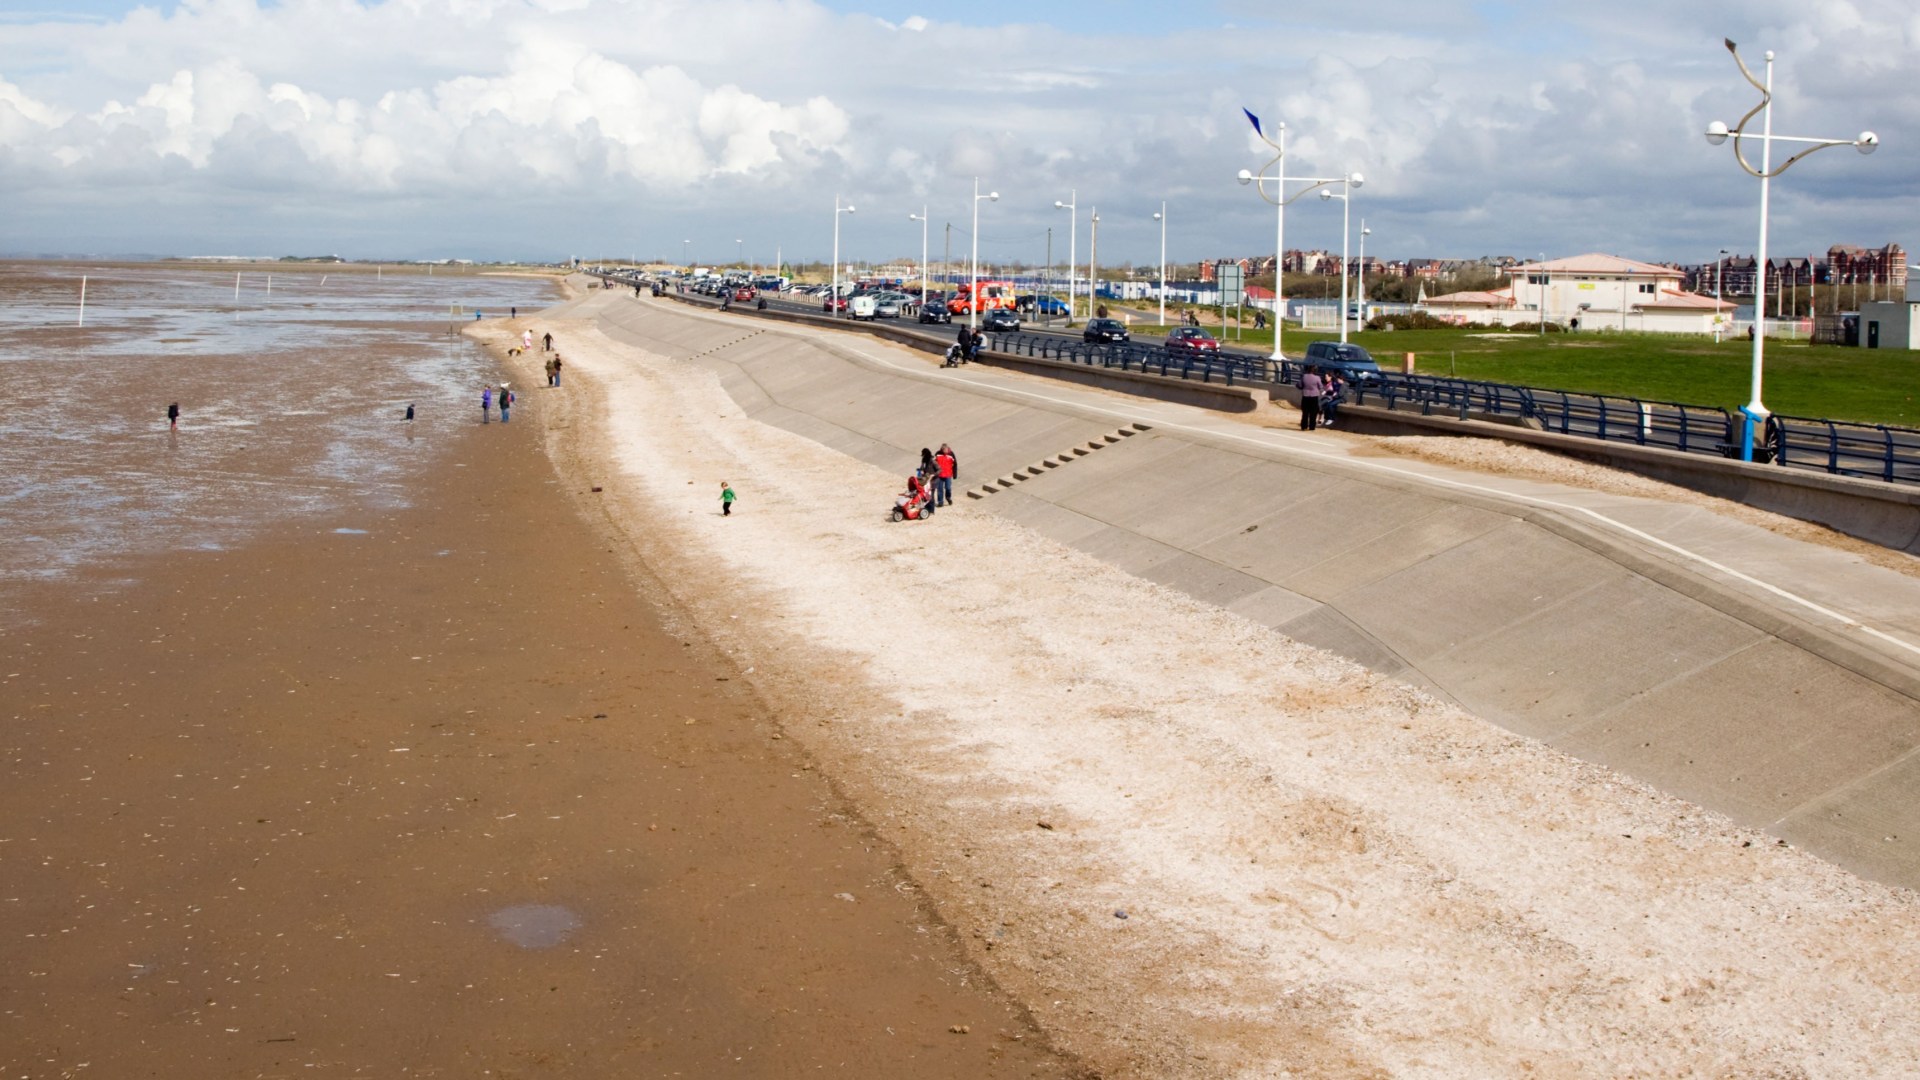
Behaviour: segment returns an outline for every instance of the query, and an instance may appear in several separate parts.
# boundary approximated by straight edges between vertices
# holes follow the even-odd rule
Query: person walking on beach
[[[177,425],[180,414],[180,407],[178,402],[173,402],[167,408],[167,415],[170,430],[177,430]]]
[[[553,385],[560,386],[560,353],[553,353]]]
[[[493,397],[492,386],[484,386],[481,397],[481,405],[483,417],[483,424],[490,423],[490,413]]]
[[[552,350],[553,340],[553,336],[550,332],[546,332],[543,336],[543,346],[542,351],[547,352]]]
[[[736,495],[728,482],[723,480],[722,485],[721,500],[723,516],[730,516],[732,506],[736,499]]]
[[[411,403],[406,407],[405,414],[405,420],[409,423],[413,422],[415,418],[415,405]]]
[[[509,422],[510,416],[509,410],[513,402],[513,396],[507,383],[502,383],[499,388],[498,405],[503,424]]]
[[[1316,431],[1321,400],[1324,389],[1324,381],[1317,368],[1307,367],[1302,375],[1299,383],[1301,416],[1300,429],[1304,431]]]
[[[555,380],[555,368],[553,359],[549,358],[544,365],[544,369],[547,380],[547,384],[550,388],[556,385]]]
[[[935,468],[934,493],[936,504],[945,506],[952,504],[952,483],[957,471],[957,462],[949,446],[943,443],[934,458]]]
[[[522,339],[522,352],[531,350],[533,342],[533,337],[530,329],[524,329]]]

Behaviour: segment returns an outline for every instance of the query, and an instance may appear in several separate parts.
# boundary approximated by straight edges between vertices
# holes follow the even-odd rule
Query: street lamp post
[[[1366,261],[1366,239],[1370,234],[1370,230],[1366,225],[1364,216],[1361,223],[1359,250],[1359,263],[1357,269],[1357,283],[1356,287],[1360,312],[1360,323],[1363,330],[1366,326],[1367,318],[1368,299],[1364,284],[1364,276]]]
[[[1166,204],[1163,200],[1161,211],[1152,216],[1161,223],[1160,267],[1159,272],[1159,305],[1160,311],[1159,324],[1164,327],[1166,323],[1166,297],[1165,293],[1166,281],[1166,235],[1167,217]]]
[[[923,211],[918,215],[910,214],[909,219],[918,221],[922,224],[923,242],[923,255],[919,273],[922,278],[921,301],[921,307],[925,308],[927,297],[927,287],[928,269],[927,265],[928,249],[928,220],[927,207],[923,204]]]
[[[1777,136],[1771,133],[1771,110],[1774,54],[1770,49],[1765,54],[1765,81],[1757,80],[1740,57],[1735,43],[1729,39],[1723,41],[1747,81],[1762,93],[1761,100],[1730,129],[1724,122],[1712,121],[1704,135],[1711,145],[1720,145],[1732,138],[1734,155],[1743,170],[1761,181],[1758,246],[1755,258],[1756,273],[1761,275],[1761,287],[1757,289],[1751,377],[1751,401],[1741,410],[1747,420],[1742,427],[1741,459],[1752,462],[1755,431],[1769,415],[1762,401],[1764,326],[1760,308],[1764,301],[1764,272],[1766,268],[1770,180],[1798,161],[1821,148],[1851,145],[1863,154],[1871,154],[1880,141],[1872,131],[1864,131],[1854,139],[1829,139]],[[1771,167],[1771,147],[1774,141],[1811,144],[1776,168]],[[1746,160],[1742,151],[1742,140],[1755,139],[1761,143],[1761,163],[1757,169]],[[1764,113],[1761,135],[1746,133],[1746,125],[1757,115]]]
[[[978,292],[979,277],[978,256],[978,214],[980,201],[998,201],[998,192],[990,192],[984,196],[979,193],[979,180],[977,176],[974,180],[972,245],[971,282],[969,305],[969,328],[977,328],[980,299]]]
[[[1076,296],[1075,283],[1075,275],[1077,260],[1077,190],[1070,190],[1070,199],[1064,202],[1056,200],[1055,209],[1066,209],[1070,211],[1069,291],[1067,304],[1068,310],[1067,315],[1070,327],[1073,314],[1073,307]]]
[[[744,268],[744,243],[743,239],[736,238],[737,249],[736,264]]]
[[[1259,175],[1242,168],[1236,177],[1241,185],[1254,184],[1261,197],[1276,206],[1276,243],[1275,332],[1272,358],[1276,364],[1285,360],[1282,348],[1282,334],[1284,319],[1284,299],[1282,286],[1284,277],[1284,211],[1287,204],[1310,192],[1335,183],[1346,184],[1349,188],[1361,186],[1365,180],[1358,172],[1345,177],[1284,177],[1286,127],[1284,123],[1278,125],[1277,140],[1266,135],[1257,116],[1243,108],[1258,137],[1276,151],[1276,156],[1270,160]],[[1305,183],[1309,185],[1290,196],[1285,193],[1285,184],[1290,182]],[[1267,183],[1273,184],[1273,195],[1267,192]],[[1345,315],[1342,311],[1343,339]]]
[[[1716,260],[1715,295],[1716,300],[1723,300],[1723,274],[1724,260],[1729,253],[1729,249],[1720,249]]]
[[[839,198],[836,193],[835,202],[833,241],[833,256],[828,303],[830,313],[837,317],[842,313],[839,304],[840,298],[838,288],[839,252],[839,236],[840,216],[845,213],[853,213],[855,209],[854,205],[841,206]]]
[[[1539,257],[1539,275],[1540,280],[1539,301],[1539,323],[1537,332],[1538,336],[1544,336],[1545,314],[1548,279],[1548,270],[1546,269],[1544,252],[1540,252]]]
[[[1340,342],[1347,343],[1349,325],[1349,297],[1348,284],[1350,275],[1348,253],[1351,196],[1352,188],[1362,182],[1361,176],[1355,172],[1335,181],[1343,186],[1343,190],[1337,194],[1329,187],[1322,187],[1319,193],[1322,200],[1340,199],[1343,205],[1342,250],[1340,315]]]
[[[1097,251],[1097,228],[1099,220],[1096,206],[1090,210],[1090,254],[1089,261],[1087,318],[1092,319],[1094,310],[1094,297],[1097,279],[1096,269]]]
[[[687,266],[690,273],[693,267],[690,252],[690,238],[683,240],[683,260]]]

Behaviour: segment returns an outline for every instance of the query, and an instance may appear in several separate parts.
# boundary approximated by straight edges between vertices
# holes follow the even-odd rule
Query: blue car
[[[1016,303],[1019,310],[1042,317],[1067,316],[1070,312],[1066,303],[1051,295],[1040,294],[1036,295],[1023,295],[1017,298]]]

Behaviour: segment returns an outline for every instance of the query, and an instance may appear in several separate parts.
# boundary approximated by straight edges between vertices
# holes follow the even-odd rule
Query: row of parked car
[[[836,300],[829,298],[830,286],[796,286],[788,291],[787,296],[819,296],[825,311],[844,311],[859,319],[900,318],[910,314],[923,324],[946,324],[952,322],[948,292],[928,291],[923,305],[920,294],[889,290],[857,290]],[[1301,361],[1328,374],[1337,374],[1356,387],[1380,384],[1383,372],[1367,350],[1355,344],[1331,341],[1310,342]],[[981,313],[979,327],[990,332],[1017,332],[1022,328],[1021,311],[1066,314],[1064,304],[1053,296],[1019,296],[1016,308],[994,308]],[[1166,334],[1165,347],[1170,354],[1192,357],[1218,356],[1221,342],[1198,327],[1174,327]],[[693,281],[689,290],[705,295],[730,297],[734,302],[757,300],[759,292],[752,281],[715,275]],[[1130,330],[1123,321],[1105,317],[1090,319],[1083,328],[1082,342],[1108,344],[1131,342]]]

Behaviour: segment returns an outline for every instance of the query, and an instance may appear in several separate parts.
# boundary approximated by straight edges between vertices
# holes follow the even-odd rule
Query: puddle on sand
[[[368,531],[362,529],[343,527],[333,529],[334,534],[349,535],[368,535]]]
[[[560,944],[582,924],[580,918],[567,908],[556,905],[518,905],[499,910],[489,917],[489,922],[505,940],[522,948],[532,949],[549,948]]]

